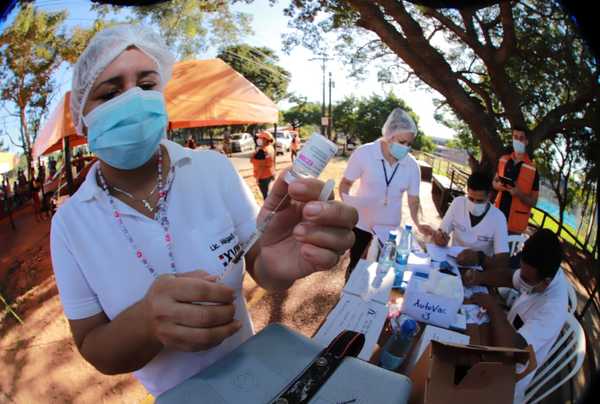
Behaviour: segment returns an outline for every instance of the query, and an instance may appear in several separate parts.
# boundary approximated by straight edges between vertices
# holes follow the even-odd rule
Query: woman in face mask
[[[351,257],[346,276],[348,277],[371,242],[373,232],[380,229],[391,230],[398,227],[402,221],[402,200],[405,192],[408,193],[408,202],[412,221],[423,234],[430,235],[434,230],[428,225],[422,224],[419,216],[420,204],[419,200],[420,170],[417,162],[409,153],[417,131],[415,123],[404,110],[397,108],[391,112],[382,128],[382,137],[374,142],[362,145],[352,153],[340,184],[339,191],[342,199],[357,208],[359,215],[359,221],[354,231],[356,240],[351,250]],[[353,183],[360,179],[360,185],[354,195],[348,195]],[[386,238],[388,231],[383,231]]]
[[[323,184],[317,180],[299,180],[288,186],[282,179],[275,182],[273,197],[268,197],[260,213],[249,189],[226,157],[212,151],[191,151],[165,139],[168,118],[162,90],[170,78],[174,59],[160,38],[151,31],[131,25],[121,25],[101,31],[90,42],[74,67],[71,101],[72,119],[79,134],[87,136],[89,148],[100,159],[91,168],[82,186],[54,216],[51,233],[52,261],[61,298],[76,344],[84,358],[100,371],[107,374],[133,372],[151,394],[157,395],[195,374],[233,349],[252,334],[252,327],[242,294],[243,270],[247,271],[263,288],[286,289],[297,279],[316,271],[332,268],[353,240],[352,231],[357,215],[353,208],[336,202],[317,202]],[[290,197],[259,243],[238,263],[232,263],[233,257],[251,236],[257,225],[280,201],[287,192]]]
[[[251,158],[251,162],[253,166],[253,172],[264,200],[268,199],[267,198],[270,183],[273,181],[275,174],[274,148],[272,146],[273,138],[269,132],[263,131],[257,135],[257,144],[258,148]]]

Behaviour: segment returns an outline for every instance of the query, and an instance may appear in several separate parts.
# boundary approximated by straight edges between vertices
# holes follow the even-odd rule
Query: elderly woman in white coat
[[[414,157],[409,153],[417,132],[416,124],[404,110],[397,108],[391,112],[382,128],[382,137],[373,142],[362,145],[352,153],[338,189],[342,199],[355,207],[359,213],[359,221],[354,229],[355,242],[350,252],[350,261],[346,274],[347,279],[373,238],[373,234],[378,227],[390,229],[397,228],[402,222],[402,203],[404,194],[408,193],[408,203],[412,220],[420,232],[430,236],[434,231],[428,224],[422,224],[419,216],[420,206],[419,194],[420,184],[420,169]],[[349,196],[350,189],[356,180],[361,181],[355,194]]]

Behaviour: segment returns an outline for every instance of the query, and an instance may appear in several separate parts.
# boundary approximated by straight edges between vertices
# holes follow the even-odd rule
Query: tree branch
[[[546,139],[550,138],[561,130],[561,119],[564,115],[578,111],[588,103],[600,96],[598,88],[595,88],[590,91],[581,95],[572,102],[563,104],[555,108],[551,111],[547,113],[543,119],[539,123],[532,132],[529,142],[532,148],[534,149]]]
[[[516,36],[514,24],[514,18],[512,12],[512,7],[511,2],[505,1],[500,3],[500,13],[503,31],[503,39],[496,56],[498,63],[502,64],[506,63],[516,48]]]

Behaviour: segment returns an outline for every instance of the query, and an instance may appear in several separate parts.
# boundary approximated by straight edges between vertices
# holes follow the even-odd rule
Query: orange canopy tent
[[[169,120],[169,129],[230,125],[266,123],[276,123],[278,119],[278,110],[276,105],[249,81],[220,59],[178,62],[174,67],[172,79],[167,84],[164,92]],[[70,99],[70,91],[63,98],[44,126],[33,147],[34,158],[61,149],[63,137],[69,137],[71,147],[84,144],[86,139],[76,134],[71,118],[69,103]]]
[[[42,128],[40,133],[36,139],[32,152],[35,160],[42,155],[51,153],[62,149],[63,139],[68,138],[71,147],[81,145],[86,143],[86,138],[78,135],[72,122],[70,108],[70,101],[71,93],[69,90],[63,97]]]
[[[220,59],[179,62],[174,66],[173,77],[164,90],[169,118],[169,129],[228,125],[274,123],[278,122],[278,109],[274,103],[248,80]]]

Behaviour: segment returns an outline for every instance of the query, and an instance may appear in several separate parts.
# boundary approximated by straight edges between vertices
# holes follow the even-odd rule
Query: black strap
[[[304,404],[309,402],[335,371],[345,357],[356,357],[361,351],[365,341],[365,336],[360,333],[352,331],[343,331],[295,378],[269,403],[272,404]]]
[[[393,179],[399,167],[399,165],[397,162],[390,178],[388,179],[386,166],[385,165],[385,161],[382,159],[381,161],[384,173],[386,185],[386,188],[389,187],[389,186]]]

